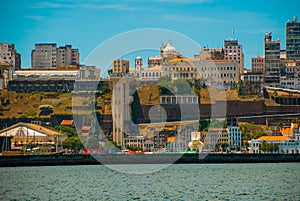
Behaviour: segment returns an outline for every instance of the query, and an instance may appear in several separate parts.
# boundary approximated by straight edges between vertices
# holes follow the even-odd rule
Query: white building
[[[6,43],[0,43],[0,63],[6,63],[13,67],[13,70],[19,70],[21,67],[21,58],[20,54],[16,52],[15,46],[14,44]]]
[[[278,146],[283,143],[283,144],[286,143],[290,142],[292,139],[286,136],[262,136],[262,137],[255,139],[249,140],[248,142],[249,146],[248,149],[249,153],[253,153],[255,154],[262,153],[262,151],[260,149],[261,145],[265,140],[267,144],[277,144]],[[279,150],[280,152],[280,149]]]
[[[124,138],[124,143],[123,143],[125,147],[132,147],[141,148],[143,150],[145,149],[144,145],[145,141],[145,137],[143,136],[129,136]]]
[[[288,154],[299,154],[300,152],[300,141],[298,140],[285,140],[287,141],[283,141],[278,144],[279,149],[279,153]]]
[[[163,63],[162,68],[165,76],[166,74],[173,79],[183,78],[190,79],[202,79],[207,81],[207,83],[230,84],[237,84],[240,80],[239,74],[239,70],[236,62],[229,60],[207,60],[203,61],[198,58],[179,58],[175,59],[172,59]]]
[[[40,79],[38,80],[45,79],[60,79],[71,80],[75,80],[79,78],[79,71],[77,70],[69,70],[65,71],[61,70],[47,70],[49,71],[41,70],[20,70],[14,72],[13,77],[14,79],[23,80],[29,80]]]
[[[175,47],[173,46],[171,41],[168,41],[168,43],[165,47],[163,43],[160,49],[161,49],[161,55],[160,55],[163,59],[164,60],[168,60],[180,57],[180,53],[178,52],[177,51]]]
[[[294,77],[280,76],[280,87],[283,88],[294,89],[299,90],[300,88],[300,77]]]
[[[137,79],[148,80],[157,80],[162,76],[163,72],[161,66],[157,65],[158,66],[152,66],[147,68],[143,68],[143,60],[141,57],[137,57],[135,60],[135,68],[130,68],[129,71],[130,76]]]

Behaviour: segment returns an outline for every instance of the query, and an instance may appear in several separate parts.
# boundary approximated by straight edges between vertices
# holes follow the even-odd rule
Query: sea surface
[[[105,166],[98,165],[82,166],[55,166],[33,167],[18,167],[0,168],[1,173],[0,184],[0,201],[9,200],[300,200],[300,163],[267,163],[265,164],[176,164],[148,174],[129,174],[113,170]],[[150,168],[156,165],[127,165],[126,168],[133,170],[136,168]]]

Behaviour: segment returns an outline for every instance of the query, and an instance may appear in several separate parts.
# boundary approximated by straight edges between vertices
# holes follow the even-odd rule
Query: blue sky
[[[22,67],[30,67],[31,53],[35,43],[46,43],[54,42],[61,46],[67,44],[72,44],[74,48],[79,48],[82,63],[92,50],[108,39],[120,33],[136,29],[151,28],[158,28],[169,29],[185,35],[195,41],[201,46],[222,47],[224,39],[232,36],[232,27],[235,27],[235,36],[243,47],[245,55],[245,67],[250,67],[250,58],[259,54],[263,55],[263,43],[265,31],[272,31],[274,39],[280,38],[281,42],[281,49],[285,49],[285,23],[296,14],[300,20],[300,2],[296,0],[287,1],[277,0],[270,1],[254,0],[249,1],[219,0],[135,0],[109,1],[101,0],[83,1],[77,0],[43,1],[22,1],[13,0],[1,2],[0,41],[14,43],[18,52],[22,54]],[[163,41],[167,42],[170,38],[165,37]],[[176,48],[176,41],[172,42]],[[157,43],[157,49],[161,45]],[[190,57],[194,55],[183,55]]]

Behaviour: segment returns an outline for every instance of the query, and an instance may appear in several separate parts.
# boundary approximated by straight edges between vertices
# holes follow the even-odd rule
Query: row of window
[[[231,74],[233,73],[226,73],[222,74],[204,74],[201,76],[206,77],[210,78],[209,77],[225,78],[232,78],[236,77],[236,74],[235,73]]]

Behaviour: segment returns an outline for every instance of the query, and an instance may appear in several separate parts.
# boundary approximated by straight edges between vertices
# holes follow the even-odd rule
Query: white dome
[[[169,52],[173,52],[176,53],[176,48],[173,46],[171,41],[169,41],[167,45],[163,50],[163,52],[167,52],[165,53]]]
[[[141,57],[139,56],[137,56],[136,59],[141,59]]]

